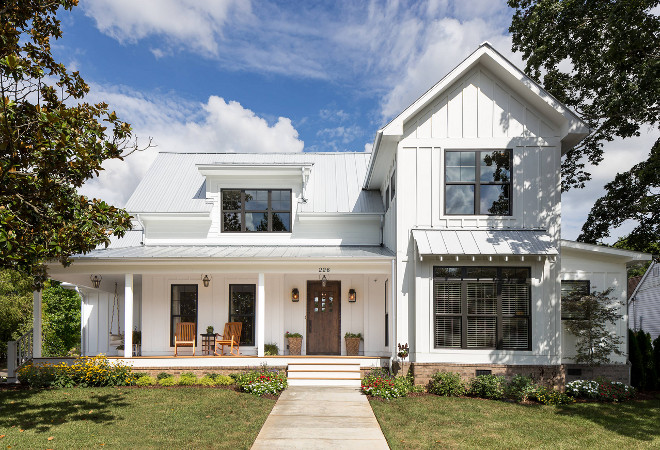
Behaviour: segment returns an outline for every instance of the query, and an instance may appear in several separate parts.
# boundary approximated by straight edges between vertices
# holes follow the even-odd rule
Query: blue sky
[[[125,162],[107,162],[104,173],[84,186],[83,192],[122,207],[158,151],[238,151],[261,152],[304,151],[369,151],[376,131],[418,97],[487,39],[518,67],[524,67],[520,56],[512,53],[508,28],[512,13],[504,0],[354,1],[159,0],[83,0],[73,12],[60,14],[64,35],[53,47],[56,57],[70,68],[78,69],[91,87],[90,101],[107,101],[123,120],[130,122],[141,143],[152,137],[155,148],[129,156]],[[588,189],[563,196],[563,238],[575,239],[593,201],[602,193],[602,185],[613,177],[616,170],[625,170],[647,154],[653,136],[644,136],[632,143],[614,142],[608,146],[612,157],[593,171],[594,179]]]

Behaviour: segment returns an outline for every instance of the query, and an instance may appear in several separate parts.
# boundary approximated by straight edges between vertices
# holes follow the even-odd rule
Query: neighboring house
[[[563,379],[565,369],[580,370],[570,364],[574,345],[561,326],[561,293],[570,282],[589,281],[591,290],[615,287],[615,299],[626,300],[626,263],[649,259],[648,255],[560,240],[561,206],[560,171],[561,156],[588,135],[588,128],[578,117],[485,43],[402,113],[377,132],[372,153],[225,154],[161,152],[125,207],[135,217],[136,229],[108,247],[75,257],[71,267],[50,266],[53,278],[77,285],[83,294],[83,353],[114,353],[109,336],[121,324],[126,344],[123,356],[136,367],[150,369],[290,365],[284,332],[303,333],[303,355],[345,355],[344,333],[361,333],[360,359],[350,360],[362,367],[389,365],[397,356],[397,344],[408,344],[415,377],[420,383],[437,369],[456,370],[469,377],[484,370],[502,374],[530,373],[543,378]],[[243,322],[241,353],[254,358],[173,358],[173,331],[178,321],[196,321],[198,334],[211,325],[221,332],[225,321]],[[629,373],[623,356],[602,372],[626,381]],[[141,330],[141,357],[131,358],[131,329]],[[277,343],[284,357],[263,358],[266,343]],[[627,316],[612,330],[626,340]],[[92,288],[92,277],[100,281],[99,288]],[[35,294],[36,311],[41,301]]]
[[[628,301],[628,308],[630,316],[630,328],[636,330],[642,330],[650,334],[653,341],[660,336],[660,263],[655,259],[650,265],[645,273],[641,278],[630,295]]]

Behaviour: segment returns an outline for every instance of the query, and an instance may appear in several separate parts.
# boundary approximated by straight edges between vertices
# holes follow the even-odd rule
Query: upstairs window
[[[445,151],[445,214],[450,215],[511,215],[511,150],[503,150],[499,151]]]
[[[291,190],[249,190],[227,189],[222,191],[222,232],[291,232]]]

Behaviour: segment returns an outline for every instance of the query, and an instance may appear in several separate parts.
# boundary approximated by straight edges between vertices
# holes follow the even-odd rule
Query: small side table
[[[207,355],[213,355],[215,350],[215,339],[216,335],[214,334],[202,333],[202,346],[201,344],[202,355],[206,354]]]

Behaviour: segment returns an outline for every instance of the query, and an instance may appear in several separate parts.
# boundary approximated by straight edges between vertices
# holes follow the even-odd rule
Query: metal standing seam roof
[[[415,229],[412,233],[420,255],[558,255],[558,249],[553,245],[551,236],[546,231],[526,230],[429,230]]]
[[[126,204],[126,209],[132,213],[159,213],[210,212],[212,207],[206,199],[205,177],[199,172],[197,165],[223,164],[228,165],[270,165],[313,164],[305,193],[307,202],[298,205],[298,211],[302,213],[383,213],[384,209],[379,192],[362,190],[363,181],[366,174],[370,153],[311,153],[160,153]],[[246,181],[246,188],[257,187],[251,185],[253,181]],[[302,174],[300,180],[295,183],[302,183]]]
[[[178,259],[185,258],[196,259],[236,259],[240,258],[257,259],[284,259],[357,258],[377,258],[392,259],[395,255],[385,247],[375,246],[275,246],[261,245],[257,246],[235,245],[221,245],[217,246],[205,245],[189,245],[187,246],[140,246],[97,249],[83,255],[78,255],[74,258],[79,261],[90,260],[125,259]]]

